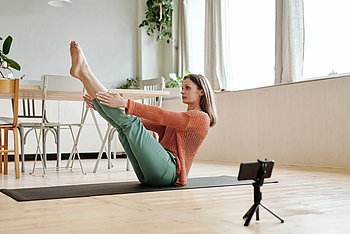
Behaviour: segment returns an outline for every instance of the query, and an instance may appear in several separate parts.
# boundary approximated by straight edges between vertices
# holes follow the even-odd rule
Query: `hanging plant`
[[[146,33],[150,36],[156,34],[156,41],[162,40],[166,40],[167,44],[173,41],[172,32],[172,19],[173,5],[172,0],[147,0],[146,4],[147,8],[145,15],[145,19],[140,23],[139,28],[143,27],[147,27]]]

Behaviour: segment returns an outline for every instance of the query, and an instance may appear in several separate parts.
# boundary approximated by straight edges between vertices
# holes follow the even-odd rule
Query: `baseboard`
[[[96,159],[98,156],[98,152],[90,152],[86,153],[79,153],[81,159]],[[28,161],[34,161],[35,157],[35,154],[26,154],[25,156],[25,160]],[[53,153],[49,153],[51,154],[47,154],[47,159],[50,160],[55,160],[57,159],[57,155]],[[62,153],[61,155],[61,159],[63,160],[67,160],[68,159],[70,154],[68,153]],[[124,153],[117,153],[116,156],[116,158],[126,158],[126,154]],[[9,161],[14,161],[14,155],[9,155],[8,158]],[[107,154],[103,152],[102,159],[107,159]]]

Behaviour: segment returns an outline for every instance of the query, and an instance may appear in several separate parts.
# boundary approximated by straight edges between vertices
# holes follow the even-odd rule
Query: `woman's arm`
[[[179,112],[169,111],[159,107],[151,105],[147,105],[124,99],[118,94],[113,94],[106,92],[100,92],[96,95],[100,103],[104,105],[116,108],[125,108],[126,114],[132,114],[137,116],[151,121],[160,125],[174,128],[178,130],[184,130],[189,124],[191,120],[207,118],[206,114],[202,112],[198,111]]]
[[[155,106],[151,105],[147,105],[135,102],[129,99],[126,109],[126,114],[132,114],[142,118],[147,119],[163,126],[171,127],[181,131],[185,129],[189,125],[191,121],[195,121],[208,117],[204,112],[197,111],[177,112],[166,110],[162,108]]]

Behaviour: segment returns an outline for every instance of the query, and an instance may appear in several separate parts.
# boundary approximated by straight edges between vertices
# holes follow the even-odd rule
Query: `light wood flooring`
[[[276,163],[271,179],[279,180],[279,184],[265,184],[262,188],[263,199],[262,203],[286,221],[282,223],[261,207],[260,212],[260,221],[256,221],[254,216],[247,228],[243,226],[244,221],[242,217],[253,203],[253,186],[243,186],[173,191],[107,196],[26,202],[16,202],[0,192],[0,234],[29,233],[129,233],[229,233],[332,233],[349,233],[350,227],[350,169],[342,169],[293,166],[283,166]],[[111,170],[107,170],[106,159],[102,161],[96,174],[91,172],[94,164],[94,160],[83,160],[84,167],[88,173],[84,176],[77,167],[73,173],[64,170],[59,172],[51,171],[43,178],[41,170],[37,170],[34,175],[22,174],[21,180],[15,180],[14,175],[13,164],[10,164],[9,176],[0,175],[1,188],[16,188],[91,183],[132,180],[137,180],[133,171],[125,172],[125,159],[118,159]],[[232,175],[237,176],[239,165],[232,163],[224,163],[200,161],[195,161],[190,174],[191,177],[218,175]],[[28,171],[32,166],[33,162],[27,162]]]

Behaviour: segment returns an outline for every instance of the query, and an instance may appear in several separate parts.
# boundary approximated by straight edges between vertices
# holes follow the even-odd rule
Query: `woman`
[[[70,71],[71,75],[79,79],[83,84],[88,94],[83,98],[88,105],[98,111],[100,115],[116,128],[119,134],[119,138],[139,180],[141,183],[154,186],[163,186],[175,184],[186,185],[188,174],[197,151],[208,133],[209,127],[216,125],[216,110],[214,99],[213,92],[206,78],[201,75],[191,74],[184,77],[181,91],[183,104],[187,104],[187,112],[173,112],[154,106],[146,105],[135,102],[131,100],[125,100],[118,94],[113,94],[106,89],[96,78],[90,69],[86,59],[78,43],[72,41],[70,48],[72,63]],[[147,129],[156,132],[159,136],[159,143],[150,133]]]

